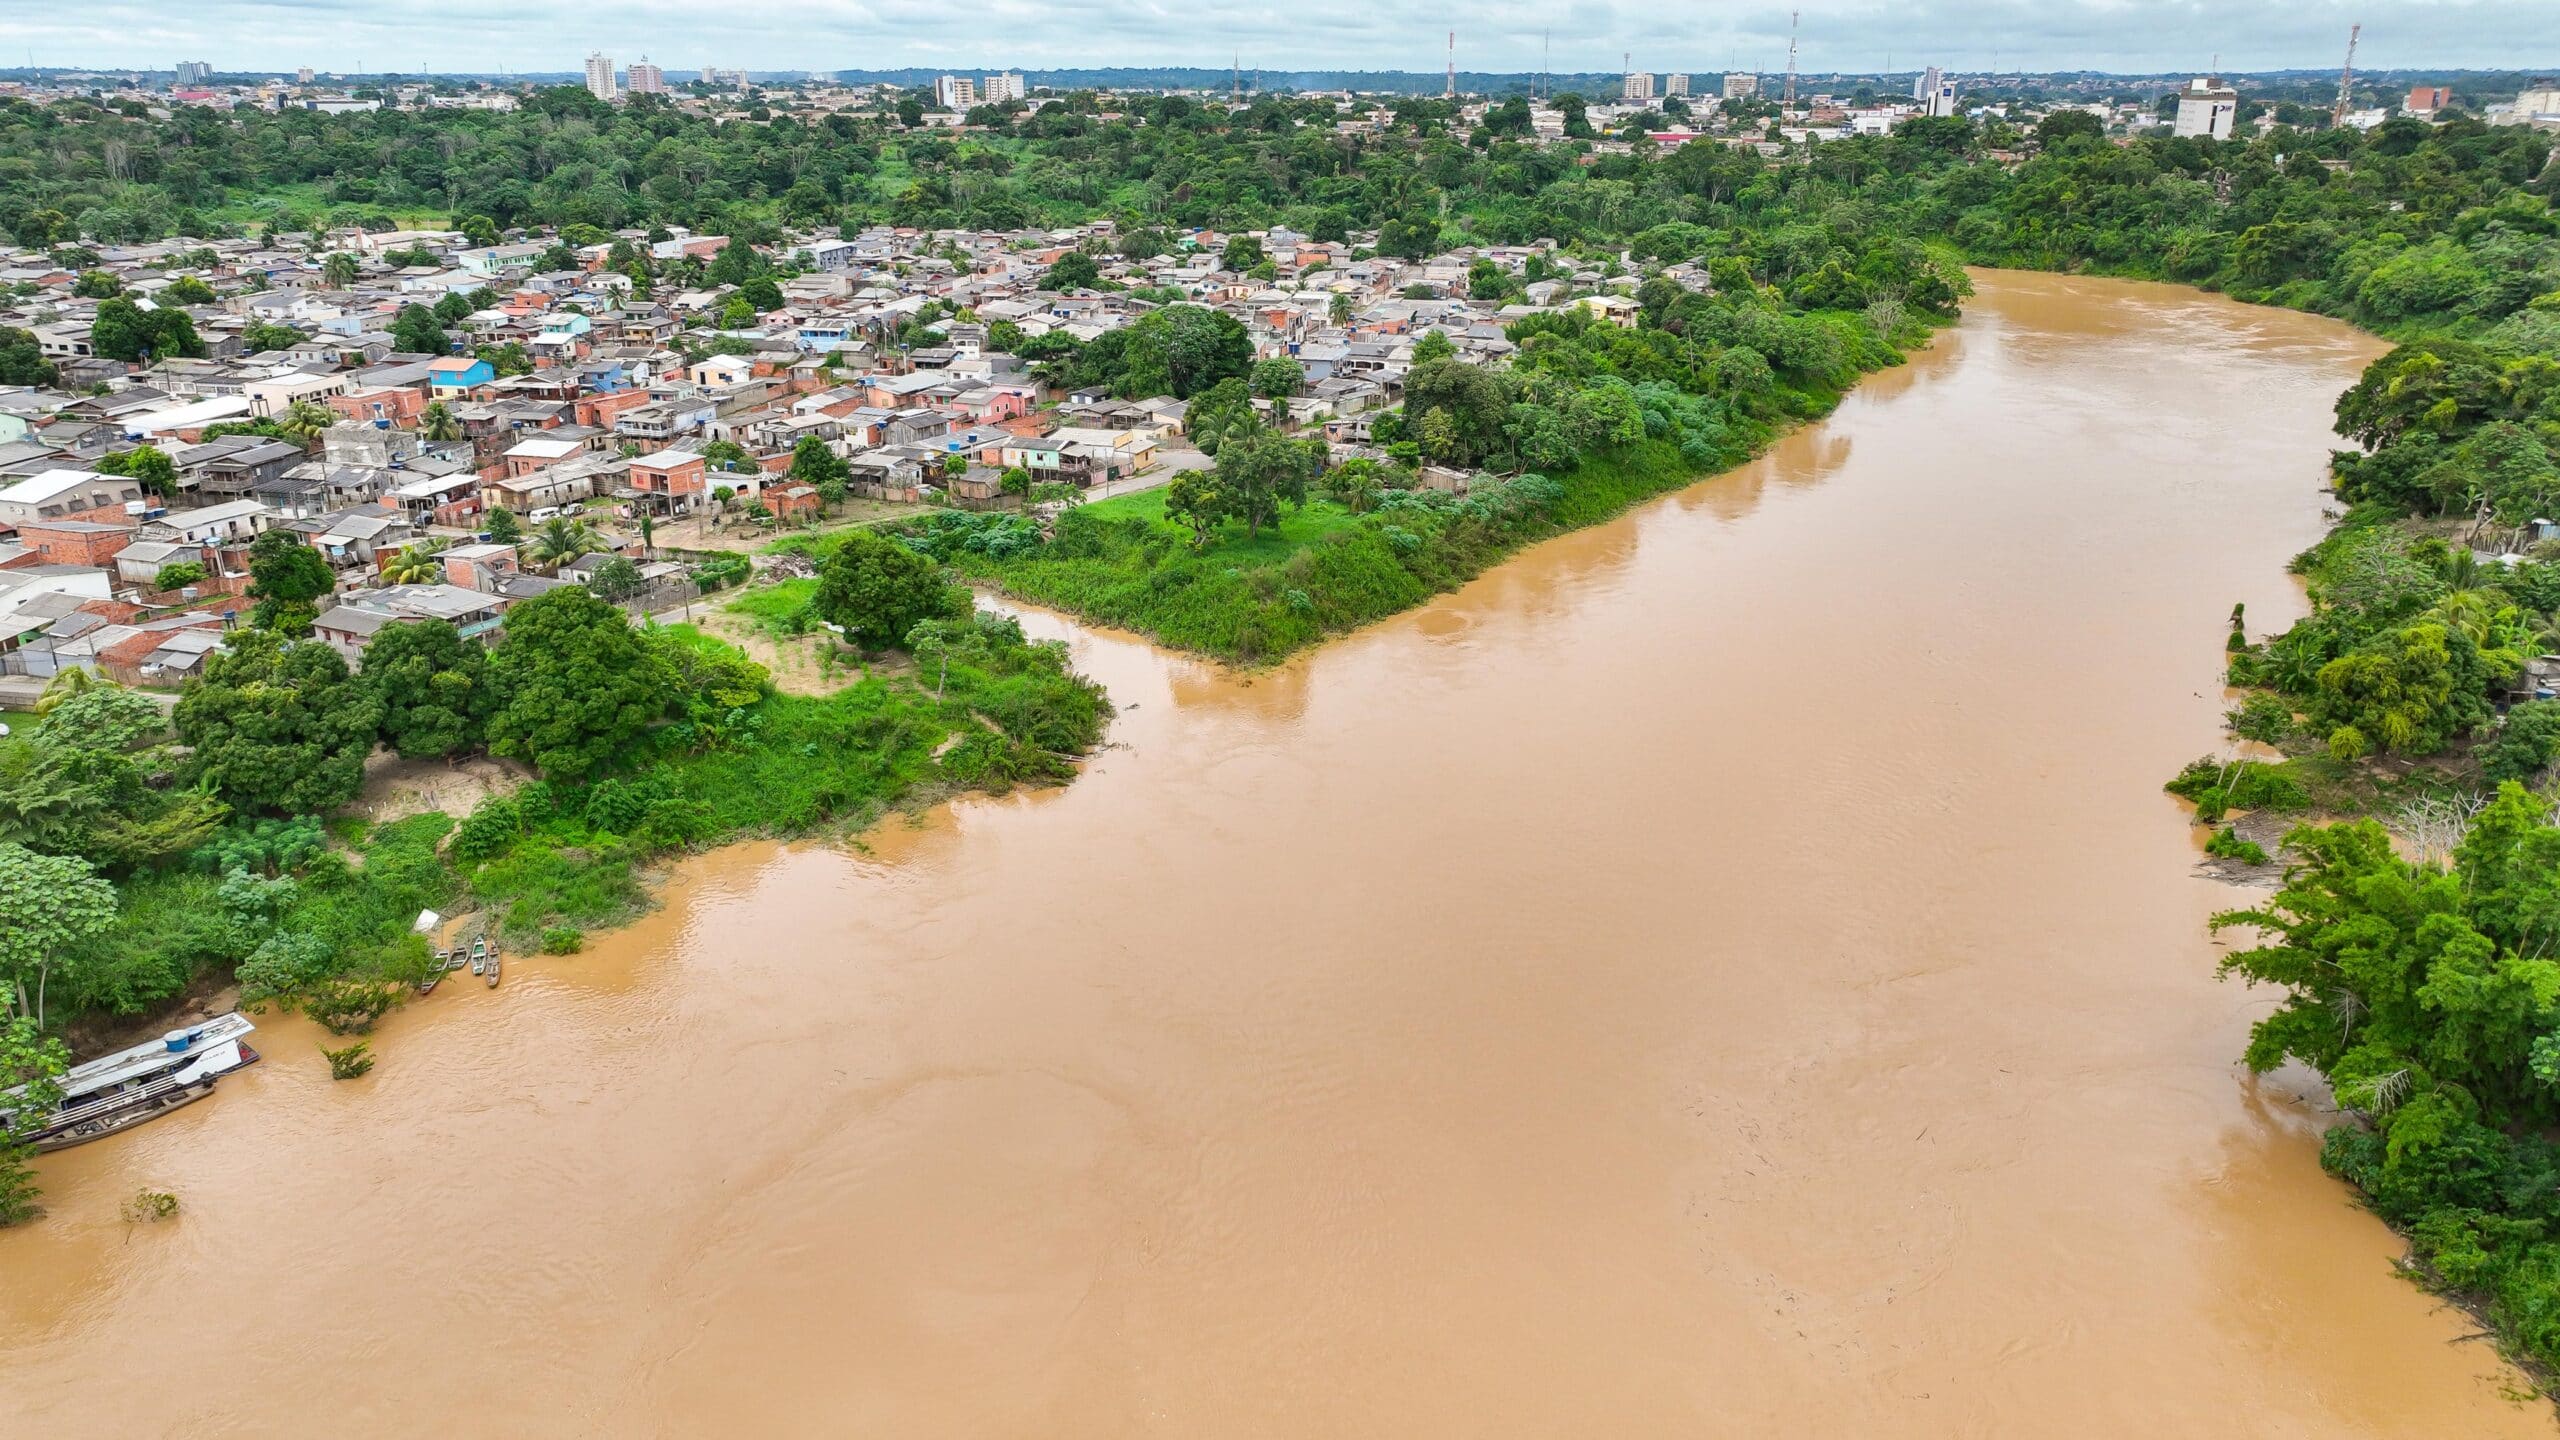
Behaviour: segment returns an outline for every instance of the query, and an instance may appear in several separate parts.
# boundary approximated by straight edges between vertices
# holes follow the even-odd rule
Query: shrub
[[[2209,838],[2205,848],[2209,855],[2236,860],[2253,866],[2266,864],[2269,858],[2263,848],[2254,842],[2239,837],[2230,826],[2225,825],[2214,832]]]
[[[578,953],[583,949],[583,934],[578,928],[567,926],[553,926],[544,928],[541,934],[541,953],[552,955],[566,955]]]
[[[369,1051],[369,1041],[358,1040],[348,1046],[338,1049],[321,1048],[320,1052],[325,1059],[333,1079],[343,1081],[358,1078],[370,1072],[375,1062]]]
[[[2280,696],[2265,692],[2250,694],[2241,704],[2226,713],[2226,722],[2233,733],[2241,738],[2276,746],[2296,732],[2296,723],[2291,705]]]
[[[507,796],[491,796],[481,802],[455,832],[451,845],[452,858],[464,864],[476,864],[504,853],[514,845],[525,829],[525,812],[519,801]]]
[[[2536,700],[2512,707],[2481,755],[2484,777],[2493,783],[2513,780],[2529,782],[2560,757],[2560,701]]]

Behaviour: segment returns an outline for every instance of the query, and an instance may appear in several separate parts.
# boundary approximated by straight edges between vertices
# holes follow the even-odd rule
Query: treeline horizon
[[[1246,92],[1349,90],[1383,93],[1439,94],[1447,83],[1446,71],[1245,68],[1198,66],[1032,68],[974,63],[966,65],[820,71],[715,67],[763,86],[805,85],[813,72],[836,84],[929,87],[938,76],[1019,73],[1031,87],[1054,89],[1218,89],[1241,80]],[[2517,68],[2359,67],[2355,79],[2365,85],[2459,84],[2488,90],[2525,88],[2560,77],[2560,55],[2546,66]],[[2200,72],[2193,69],[2117,71],[2096,69],[1994,70],[1939,67],[1944,77],[1998,86],[2101,83],[2175,85]],[[1624,72],[1460,70],[1456,73],[1460,92],[1483,95],[1539,90],[1592,92],[1618,88]],[[583,71],[317,71],[346,84],[466,82],[545,85],[583,83]],[[0,81],[45,83],[75,76],[173,77],[174,69],[51,65],[0,67]],[[1926,66],[1880,70],[1798,71],[1799,87],[1908,82],[1926,73]],[[2273,84],[2334,83],[2339,69],[2335,64],[2219,73],[2224,80]],[[290,69],[215,70],[205,83],[239,83],[292,78]],[[1766,80],[1783,79],[1783,69],[1713,68],[1643,72],[1718,79],[1727,74],[1750,74]],[[701,66],[664,66],[671,88],[690,84]]]

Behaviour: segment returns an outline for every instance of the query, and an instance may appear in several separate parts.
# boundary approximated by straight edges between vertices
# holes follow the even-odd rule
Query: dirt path
[[[491,795],[509,792],[531,779],[533,772],[518,763],[484,756],[454,762],[404,759],[386,752],[373,755],[366,763],[364,785],[350,813],[377,824],[437,809],[460,820]]]

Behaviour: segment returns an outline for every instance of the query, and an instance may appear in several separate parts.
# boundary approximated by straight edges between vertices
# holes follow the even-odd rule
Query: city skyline
[[[1446,10],[1325,0],[1280,19],[1261,8],[1190,6],[1171,24],[1155,6],[1111,0],[1078,15],[1074,26],[1041,25],[1055,13],[1010,0],[971,13],[993,24],[954,24],[949,10],[906,0],[802,0],[715,15],[664,0],[639,0],[615,10],[611,29],[574,39],[498,0],[461,0],[411,16],[349,16],[319,0],[209,0],[178,13],[157,0],[103,0],[86,8],[0,23],[0,60],[60,67],[167,69],[179,59],[207,59],[218,72],[288,72],[307,64],[325,72],[574,73],[588,49],[654,57],[673,75],[707,65],[763,71],[990,67],[1214,66],[1219,55],[1240,55],[1246,68],[1438,71],[1445,56]],[[2275,0],[2131,5],[2105,0],[1861,3],[1803,13],[1797,59],[1804,72],[1863,72],[1938,64],[1950,70],[2089,70],[2141,73],[2318,69],[2338,62],[2350,22],[2365,25],[2365,67],[2507,69],[2560,62],[2546,0],[2388,0],[2303,4]],[[1668,13],[1590,0],[1557,10],[1503,1],[1471,10],[1457,34],[1460,71],[1615,73],[1630,52],[1636,69],[1775,72],[1785,66],[1790,12],[1747,0],[1721,0]]]

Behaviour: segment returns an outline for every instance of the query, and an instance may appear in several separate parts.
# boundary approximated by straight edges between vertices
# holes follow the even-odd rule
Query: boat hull
[[[72,1148],[121,1133],[193,1103],[212,1093],[221,1078],[257,1062],[259,1053],[243,1043],[239,1066],[156,1091],[130,1104],[58,1129],[38,1132],[27,1143],[38,1154]]]

